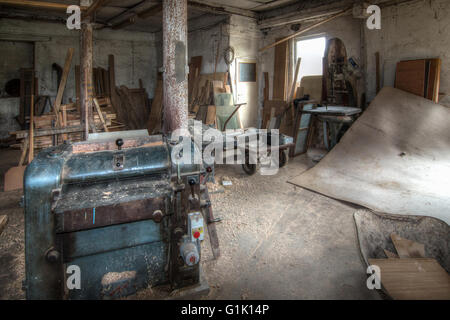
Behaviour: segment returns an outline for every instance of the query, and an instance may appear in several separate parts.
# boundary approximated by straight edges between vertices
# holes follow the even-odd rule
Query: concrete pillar
[[[93,26],[90,16],[82,19],[80,37],[80,59],[81,93],[81,124],[84,129],[83,140],[88,138],[90,127],[94,132],[95,130],[93,115],[93,47]],[[93,0],[80,0],[80,6],[90,6],[93,2]]]
[[[163,57],[164,79],[164,132],[169,133],[179,129],[187,129],[188,123],[188,65],[187,61],[188,57],[187,46],[187,0],[163,0]]]

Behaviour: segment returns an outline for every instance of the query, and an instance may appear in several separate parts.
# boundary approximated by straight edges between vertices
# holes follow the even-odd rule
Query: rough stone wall
[[[19,68],[33,68],[33,44],[28,42],[14,41],[0,41],[0,97],[6,97],[7,95],[5,91],[5,85],[9,80],[16,79],[20,79],[20,72]]]
[[[53,101],[57,93],[57,75],[52,70],[52,64],[56,63],[63,67],[68,49],[72,47],[75,51],[63,101],[65,103],[76,99],[74,66],[80,64],[79,51],[79,31],[75,30],[71,31],[67,29],[65,25],[52,23],[4,19],[0,19],[0,29],[4,34],[21,39],[26,37],[28,41],[35,41],[35,65],[36,75],[39,80],[40,95],[50,95]],[[149,96],[153,97],[158,65],[158,49],[154,34],[149,33],[121,31],[105,29],[94,31],[94,67],[108,68],[108,54],[115,54],[115,62],[116,84],[135,88],[139,88],[139,79],[142,79]],[[9,66],[15,64],[14,60],[6,60]],[[0,98],[0,108],[3,108],[2,103]],[[15,108],[19,109],[19,103]],[[17,64],[17,68],[22,67]]]
[[[196,56],[203,56],[201,73],[205,74],[214,73],[217,51],[219,48],[219,59],[217,65],[217,72],[227,72],[227,66],[223,58],[223,51],[228,47],[230,42],[229,27],[229,18],[221,16],[207,16],[190,22],[188,28],[188,54],[189,58]]]
[[[365,34],[367,50],[367,85],[368,99],[372,100],[376,94],[376,78],[375,53],[380,51],[381,61],[381,78],[384,86],[394,86],[396,63],[402,60],[429,58],[434,58],[438,57],[442,59],[440,92],[448,95],[441,100],[448,100],[450,93],[450,0],[419,0],[388,7],[382,9],[382,29],[370,31],[366,29]]]

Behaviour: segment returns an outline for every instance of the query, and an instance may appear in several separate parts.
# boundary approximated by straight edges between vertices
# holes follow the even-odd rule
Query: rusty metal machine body
[[[205,212],[209,210],[209,201],[202,192],[206,189],[200,183],[207,173],[203,166],[189,163],[175,163],[170,156],[173,146],[164,136],[139,136],[134,137],[110,138],[73,144],[66,144],[42,151],[27,168],[24,181],[26,254],[26,278],[24,283],[27,299],[104,299],[117,298],[132,294],[142,288],[168,284],[175,289],[197,284],[199,279],[200,241],[203,237],[202,220]],[[73,270],[80,270],[79,286],[75,289],[68,286]],[[192,142],[192,154],[200,151]]]

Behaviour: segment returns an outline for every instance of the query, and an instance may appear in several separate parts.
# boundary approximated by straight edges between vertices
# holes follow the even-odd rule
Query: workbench
[[[311,127],[315,119],[317,119],[323,123],[324,137],[324,143],[327,150],[329,151],[334,148],[341,138],[343,130],[346,126],[351,126],[356,119],[358,115],[362,113],[362,109],[358,108],[343,106],[320,106],[312,104],[309,100],[305,104],[305,101],[297,100],[295,102],[298,121],[301,121],[303,115],[311,115],[309,130],[309,141],[311,138]]]

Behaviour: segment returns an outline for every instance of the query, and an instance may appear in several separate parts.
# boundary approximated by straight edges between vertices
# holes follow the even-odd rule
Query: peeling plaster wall
[[[219,16],[204,16],[189,23],[189,37],[188,41],[189,51],[189,59],[194,56],[203,56],[202,69],[202,74],[209,74],[214,73],[216,58],[218,54],[217,72],[225,72],[229,71],[232,79],[236,80],[235,73],[236,67],[235,63],[231,64],[229,68],[224,59],[224,50],[230,46],[234,47],[235,53],[235,58],[251,58],[257,60],[261,33],[257,27],[256,20],[234,15],[229,17]],[[258,103],[243,107],[240,111],[241,124],[245,127],[256,127],[258,118]],[[236,84],[233,84],[234,89]]]
[[[63,67],[68,49],[72,47],[75,51],[63,102],[66,103],[69,99],[76,100],[74,66],[80,64],[79,51],[79,30],[68,30],[65,25],[53,23],[4,19],[0,19],[0,32],[19,39],[25,38],[35,42],[35,68],[39,83],[40,95],[49,95],[54,99],[57,93],[57,78],[56,73],[52,71],[52,64],[56,63]],[[131,32],[105,29],[94,31],[94,67],[108,68],[108,54],[115,54],[115,64],[116,82],[118,86],[123,85],[133,88],[139,87],[139,79],[142,79],[149,96],[153,97],[157,71],[157,48],[154,34],[138,32]]]
[[[442,59],[440,92],[446,94],[448,100],[450,93],[450,0],[419,0],[388,7],[382,9],[382,29],[370,31],[366,29],[365,34],[367,49],[367,89],[369,102],[376,96],[376,77],[375,54],[379,50],[381,59],[381,78],[384,86],[394,86],[396,63],[402,60],[430,58],[438,57]]]
[[[217,65],[217,72],[227,72],[227,66],[223,58],[223,52],[229,45],[230,40],[229,31],[229,18],[221,16],[206,16],[189,22],[188,31],[188,53],[189,61],[192,57],[199,56],[203,56],[201,74],[209,74],[214,73],[217,50],[219,50],[219,57]]]

